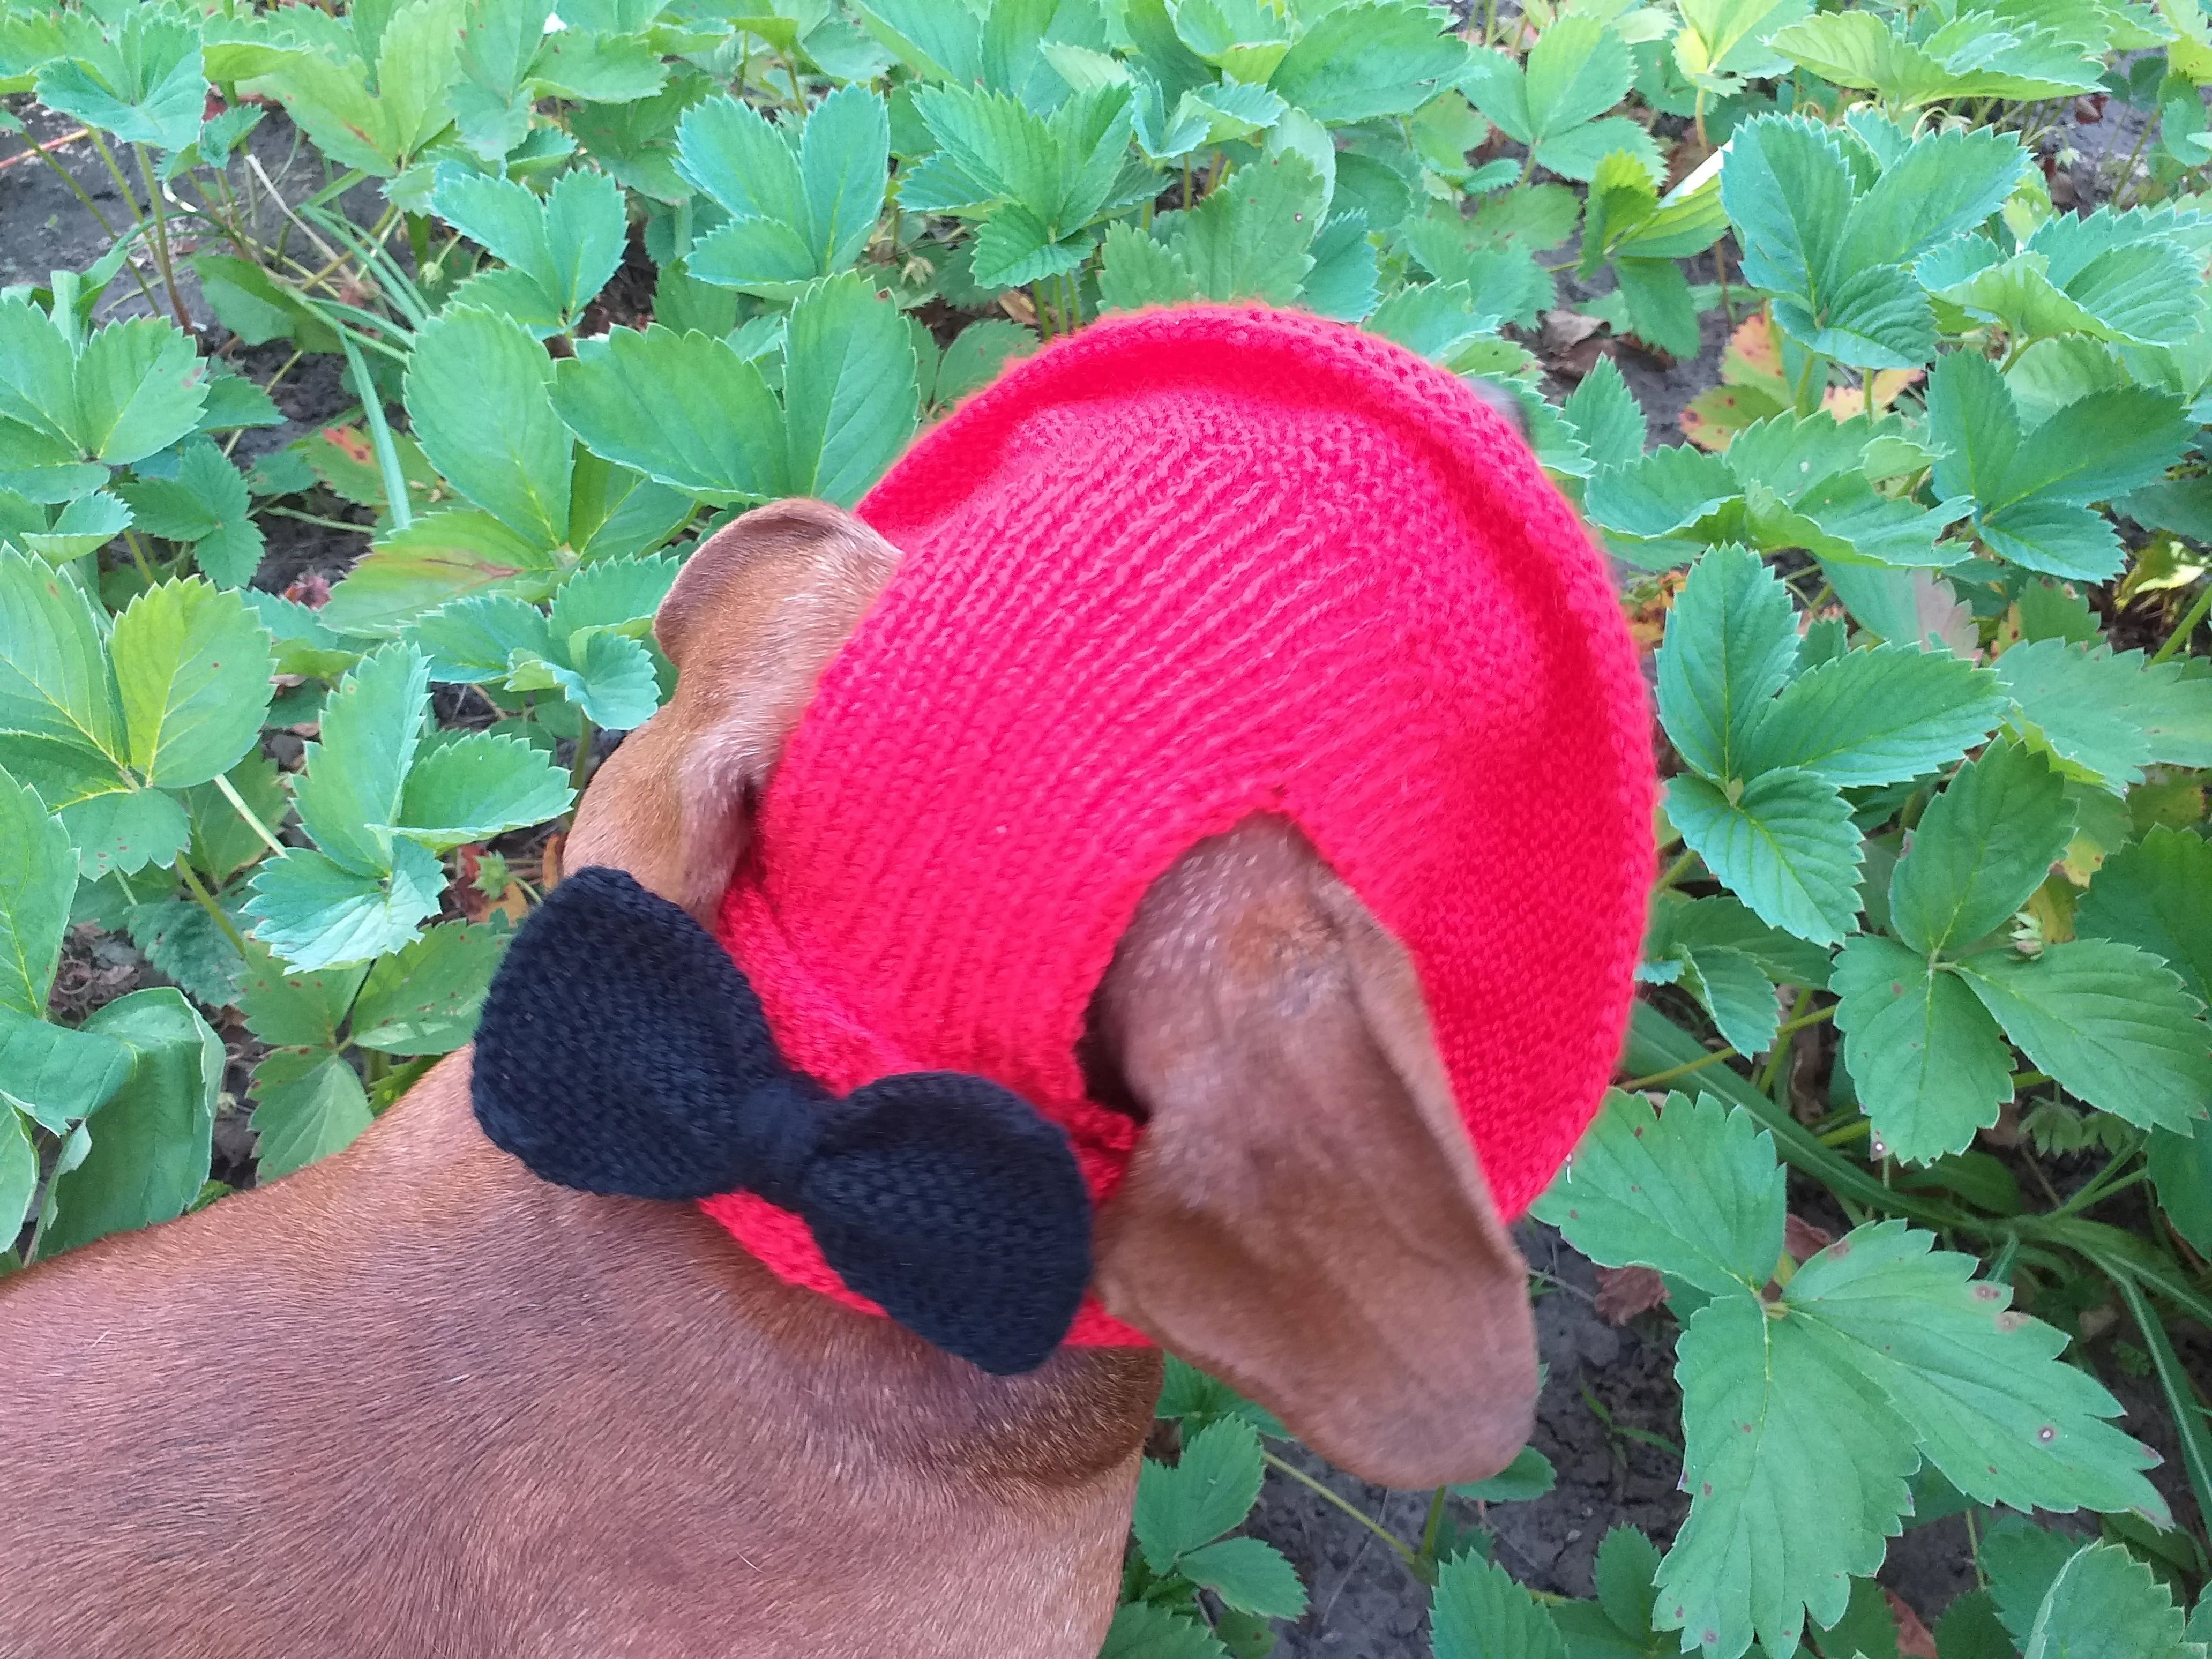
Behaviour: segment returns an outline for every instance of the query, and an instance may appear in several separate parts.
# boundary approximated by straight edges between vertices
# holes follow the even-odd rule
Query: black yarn
[[[477,1035],[472,1085],[474,1112],[488,1137],[546,1181],[586,1191],[677,1200],[745,1189],[802,1217],[844,1283],[930,1342],[1000,1376],[1036,1369],[1066,1335],[1091,1274],[1089,1193],[1065,1134],[1011,1091],[981,1078],[948,1072],[894,1074],[838,1099],[782,1060],[751,987],[720,945],[686,913],[614,869],[592,866],[569,874],[521,926],[488,994]]]

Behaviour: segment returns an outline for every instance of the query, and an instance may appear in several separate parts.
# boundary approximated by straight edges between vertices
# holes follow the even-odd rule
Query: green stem
[[[154,230],[153,234],[156,258],[177,323],[189,336],[194,328],[176,284],[167,228],[167,217],[162,198],[143,144],[133,144],[143,182],[147,191]]]
[[[185,858],[179,857],[176,862],[177,872],[195,899],[210,916],[225,936],[244,958],[250,960],[250,953],[245,939],[230,919],[198,878]]]
[[[137,537],[127,527],[123,535],[136,566],[149,588],[156,585],[156,579]]]
[[[1813,996],[1813,989],[1802,987],[1793,1006],[1790,1024],[1779,1028],[1766,1065],[1760,1075],[1758,1085],[1761,1092],[1772,1097],[1792,1048],[1791,1043],[1785,1040],[1785,1033],[1793,1034],[1803,1023]],[[1778,1099],[1778,1105],[1787,1103]]]
[[[99,208],[94,199],[74,178],[27,128],[21,135],[29,147],[50,169],[53,170],[93,216],[111,240],[117,235],[115,228]],[[64,141],[69,140],[70,135],[64,135]]]
[[[1796,412],[1802,417],[1809,417],[1814,411],[1811,400],[1815,368],[1821,361],[1818,355],[1808,349],[1805,354],[1803,366],[1793,398]]]
[[[1659,878],[1656,886],[1657,890],[1662,891],[1671,889],[1697,862],[1698,855],[1694,851],[1686,850]]]
[[[339,338],[370,432],[387,497],[387,505],[394,530],[404,531],[411,526],[412,518],[404,477],[379,395],[349,331],[339,329]]]
[[[2197,1402],[2195,1389],[2180,1364],[2162,1323],[2130,1275],[2124,1273],[2113,1278],[2149,1351],[2172,1417],[2188,1480],[2199,1511],[2201,1527],[2212,1530],[2212,1434]]]
[[[1422,1561],[1433,1562],[1449,1489],[1445,1486],[1438,1486],[1433,1492],[1423,1528],[1418,1558]]]
[[[1733,1048],[1724,1047],[1718,1050],[1705,1054],[1696,1060],[1678,1064],[1625,1082],[1617,1086],[1628,1092],[1638,1092],[1673,1081],[1739,1055]]]
[[[374,533],[373,527],[317,515],[283,507],[264,507],[261,510],[264,514],[282,516],[326,528],[374,537]]]
[[[588,778],[595,727],[591,720],[579,710],[580,730],[570,771],[570,783],[577,800],[571,809],[572,823],[575,805],[580,805]]]
[[[1410,1570],[1417,1565],[1416,1553],[1377,1522],[1321,1482],[1263,1448],[1261,1454],[1263,1463],[1305,1487],[1346,1514],[1388,1544]]]
[[[2086,1210],[2117,1188],[2113,1183],[2120,1166],[2141,1150],[2144,1137],[2138,1132],[2130,1136],[2129,1143],[2115,1154],[2106,1165],[2053,1212],[2055,1216],[2069,1216]]]
[[[2208,582],[2204,589],[2151,659],[2149,665],[2154,666],[2167,660],[2179,649],[2185,647],[2191,635],[2212,609],[2212,582]]]
[[[88,137],[100,158],[131,212],[134,224],[143,222],[145,216],[139,210],[135,195],[114,156],[96,130],[87,127]]]
[[[287,849],[237,792],[226,775],[218,774],[214,780],[215,784],[240,818],[273,853],[282,855]]]

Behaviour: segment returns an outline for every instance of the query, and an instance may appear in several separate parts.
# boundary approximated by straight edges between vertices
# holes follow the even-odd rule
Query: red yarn
[[[1411,954],[1448,1073],[1500,1213],[1517,1215],[1545,1186],[1593,1114],[1620,1048],[1651,873],[1653,767],[1643,681],[1601,560],[1508,424],[1453,375],[1382,339],[1306,315],[1197,307],[1106,319],[1018,364],[915,443],[858,509],[903,556],[889,588],[828,669],[766,794],[754,851],[724,897],[717,933],[744,966],[787,1058],[841,1093],[894,1069],[975,1072],[1018,1092],[1070,1133],[1097,1200],[1112,1194],[1137,1133],[1128,1118],[1087,1101],[1074,1051],[1090,999],[1148,884],[1195,842],[1261,811],[1287,816]],[[856,1305],[797,1218],[741,1193],[703,1206],[780,1276]],[[1087,1302],[1068,1340],[1105,1345],[1145,1340]]]

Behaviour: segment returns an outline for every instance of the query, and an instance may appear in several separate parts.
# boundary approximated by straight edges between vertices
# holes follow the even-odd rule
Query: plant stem
[[[243,958],[250,959],[250,952],[244,939],[228,915],[191,870],[187,860],[180,855],[175,863],[179,874],[197,901],[216,922],[219,928]]]
[[[2185,647],[2191,635],[2212,609],[2212,582],[2208,582],[2204,589],[2151,659],[2148,665],[2154,666],[2167,660],[2179,649]]]
[[[113,155],[96,130],[88,129],[87,136],[115,184],[131,213],[134,223],[143,222],[144,216],[138,209],[136,198]]]
[[[1695,865],[1698,856],[1694,851],[1686,850],[1660,877],[1657,883],[1657,890],[1664,891],[1670,889]]]
[[[1638,1092],[1695,1073],[1711,1066],[1738,1056],[1735,1048],[1724,1047],[1698,1059],[1629,1080],[1617,1086],[1628,1092]]]
[[[260,510],[265,514],[284,517],[331,529],[374,537],[374,527],[320,516],[283,507],[264,507]]]
[[[272,852],[281,855],[287,849],[237,792],[226,775],[218,774],[214,780],[216,785],[241,819]]]
[[[1433,1492],[1423,1528],[1419,1559],[1433,1562],[1449,1487],[1440,1486]]]
[[[1791,1024],[1779,1028],[1767,1062],[1758,1080],[1758,1086],[1762,1093],[1774,1097],[1778,1081],[1791,1051],[1792,1044],[1784,1039],[1786,1034],[1793,1034],[1805,1016],[1813,995],[1812,988],[1802,988],[1791,1012]],[[1777,1098],[1777,1105],[1787,1105],[1786,1102]]]
[[[143,181],[147,191],[154,229],[154,244],[157,261],[178,325],[189,335],[195,331],[176,283],[167,229],[167,219],[161,192],[155,179],[143,143],[133,146]]]
[[[2124,1272],[2112,1276],[2150,1353],[2172,1417],[2190,1486],[2202,1516],[2212,1516],[2212,1434],[2197,1402],[2195,1388],[2179,1362],[2163,1325],[2131,1275]],[[2199,1524],[2212,1528],[2212,1518]]]
[[[2129,1143],[2112,1156],[2106,1165],[2053,1212],[2059,1216],[2075,1214],[2092,1206],[2104,1195],[2120,1166],[2141,1151],[2144,1138],[2139,1132],[2130,1135]]]
[[[1415,1553],[1377,1522],[1321,1482],[1263,1448],[1261,1453],[1263,1463],[1304,1486],[1340,1510],[1387,1543],[1409,1569],[1416,1565]]]
[[[123,535],[137,569],[149,588],[156,584],[156,579],[138,538],[130,529],[126,528]]]
[[[589,775],[591,756],[596,729],[592,720],[579,710],[580,728],[570,771],[570,785],[576,797],[576,803],[571,805],[570,817],[572,823],[576,804],[580,805]]]

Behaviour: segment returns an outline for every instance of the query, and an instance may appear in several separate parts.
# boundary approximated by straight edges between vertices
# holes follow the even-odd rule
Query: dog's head
[[[1366,1477],[1407,1486],[1485,1476],[1508,1462],[1528,1433],[1537,1377],[1523,1265],[1490,1199],[1431,1037],[1420,988],[1404,951],[1290,824],[1261,815],[1191,848],[1146,895],[1094,998],[1082,1055],[1093,1099],[1126,1109],[1144,1126],[1124,1182],[1097,1217],[1096,1290],[1109,1310],[1267,1405],[1315,1449]],[[789,501],[753,511],[720,531],[691,556],[659,613],[655,633],[680,673],[673,701],[607,759],[584,799],[564,861],[613,866],[709,923],[818,677],[896,569],[897,551],[855,517],[817,501]]]

